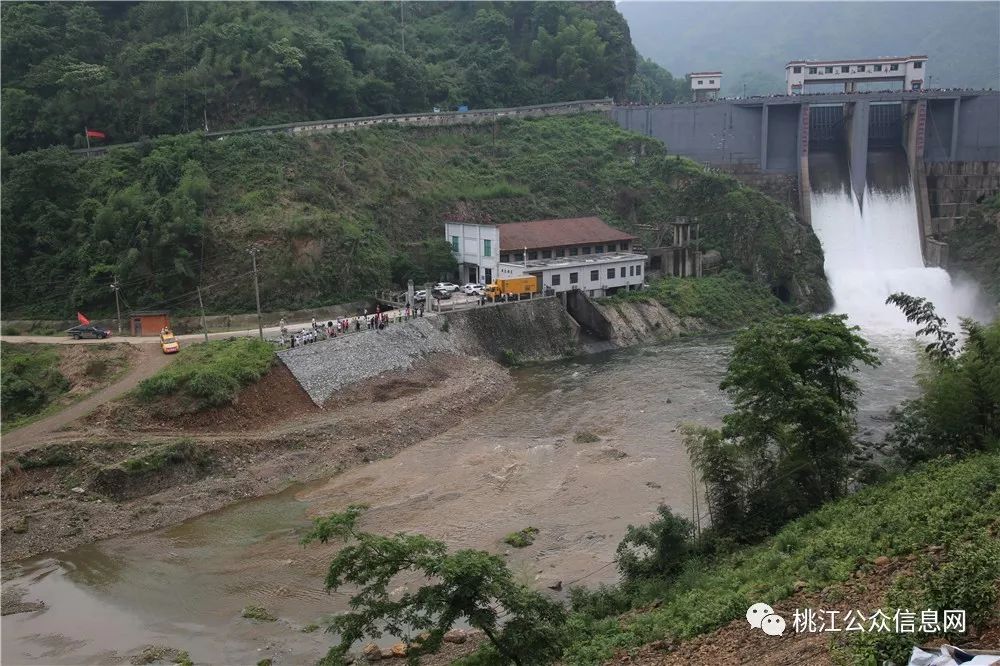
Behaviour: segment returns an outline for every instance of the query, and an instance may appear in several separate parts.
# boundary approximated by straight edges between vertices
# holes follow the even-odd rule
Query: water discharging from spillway
[[[813,227],[822,244],[825,260],[824,266],[834,297],[834,311],[848,314],[852,322],[871,332],[913,330],[896,307],[885,304],[886,297],[897,291],[926,298],[934,303],[939,313],[948,318],[951,328],[957,328],[959,316],[982,318],[985,314],[980,303],[978,290],[974,284],[956,284],[944,269],[924,266],[915,197],[908,174],[904,155],[896,150],[869,153],[868,181],[861,204],[851,190],[843,158],[831,153],[818,153],[810,156],[811,208]]]

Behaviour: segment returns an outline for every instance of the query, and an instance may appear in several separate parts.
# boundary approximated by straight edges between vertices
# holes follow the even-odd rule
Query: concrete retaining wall
[[[565,308],[570,315],[580,326],[584,331],[600,340],[611,341],[616,335],[613,327],[593,300],[588,297],[582,290],[574,290],[560,294],[560,300],[564,302]]]
[[[490,306],[445,313],[437,317],[447,322],[448,334],[460,350],[472,355],[482,355],[503,360],[532,361],[548,360],[576,353],[580,342],[580,328],[567,312],[558,298],[550,297],[495,306]]]

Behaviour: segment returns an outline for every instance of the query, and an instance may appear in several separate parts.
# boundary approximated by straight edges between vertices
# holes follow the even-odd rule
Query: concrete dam
[[[610,114],[624,128],[663,140],[669,151],[723,170],[797,209],[807,223],[814,223],[811,169],[818,169],[822,188],[828,191],[831,178],[848,186],[861,215],[866,205],[866,194],[873,184],[875,191],[898,190],[906,180],[913,194],[913,219],[923,263],[931,267],[947,265],[947,245],[940,240],[978,201],[1000,190],[1000,91],[927,91],[779,96],[644,107],[615,107]]]

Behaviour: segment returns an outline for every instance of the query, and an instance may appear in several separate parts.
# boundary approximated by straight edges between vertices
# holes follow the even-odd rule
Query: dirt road
[[[50,416],[5,434],[2,438],[2,447],[4,451],[22,450],[37,444],[38,440],[59,430],[70,423],[84,416],[101,405],[117,398],[138,385],[140,381],[151,376],[158,370],[165,367],[175,356],[163,354],[159,346],[139,345],[134,366],[121,379],[107,387],[97,391],[88,397]]]

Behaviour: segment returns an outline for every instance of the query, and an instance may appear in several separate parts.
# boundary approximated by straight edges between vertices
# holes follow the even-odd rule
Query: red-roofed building
[[[598,217],[541,220],[493,225],[446,223],[446,237],[460,266],[457,281],[488,284],[499,278],[535,275],[539,277],[544,288],[555,292],[582,289],[595,296],[605,295],[622,288],[630,288],[643,284],[646,255],[631,252],[635,236],[610,226]]]

